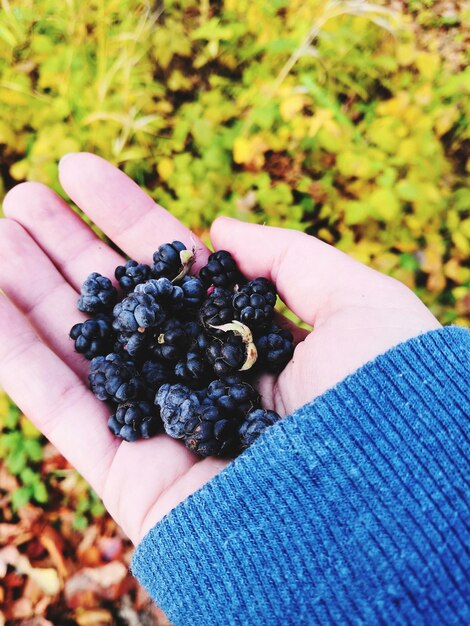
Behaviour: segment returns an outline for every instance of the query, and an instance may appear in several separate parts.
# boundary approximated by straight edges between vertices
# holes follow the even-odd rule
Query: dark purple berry
[[[206,331],[212,334],[219,334],[224,332],[212,327],[230,323],[234,318],[234,312],[232,304],[232,293],[227,289],[220,287],[216,287],[212,293],[205,300],[199,312],[199,320]]]
[[[233,297],[233,306],[236,319],[253,329],[262,327],[272,320],[274,316],[274,309],[276,301],[276,291],[274,285],[267,279],[260,277],[249,282],[237,291]]]
[[[174,285],[168,278],[161,278],[157,279],[151,279],[144,283],[139,284],[135,289],[135,294],[145,294],[152,297],[158,305],[168,313],[178,311],[184,306],[184,293],[181,287]]]
[[[192,414],[185,426],[186,433],[183,440],[187,448],[196,454],[203,457],[212,456],[217,456],[228,457],[235,456],[240,450],[240,443],[238,431],[239,424],[237,419],[226,415],[219,407],[210,406],[202,406]]]
[[[232,256],[228,251],[221,250],[213,253],[209,256],[207,264],[199,271],[199,276],[206,287],[212,286],[230,288],[237,284],[242,284],[245,280],[238,268],[235,261]]]
[[[222,377],[241,370],[247,358],[246,349],[245,345],[241,337],[230,332],[226,332],[221,337],[215,337],[210,341],[206,350],[207,358],[216,375]]]
[[[146,281],[150,278],[150,267],[145,264],[141,264],[134,260],[130,260],[123,266],[118,266],[115,271],[115,277],[118,281],[121,288],[126,292],[130,292],[134,290],[137,285]]]
[[[282,418],[275,411],[258,408],[248,413],[245,420],[239,429],[239,433],[241,440],[242,447],[246,448],[253,444],[256,439],[261,436],[266,429],[274,424]]]
[[[93,314],[110,312],[117,298],[117,292],[109,279],[103,276],[98,273],[94,272],[87,277],[81,288],[81,294],[77,304],[78,310]]]
[[[122,301],[115,305],[113,312],[114,319],[113,324],[113,328],[118,331],[129,332],[133,333],[137,331],[142,332],[149,328],[154,327],[162,323],[166,317],[166,313],[153,297],[144,293],[140,293],[132,292],[129,296],[125,297]]]
[[[142,397],[145,391],[143,382],[133,362],[132,361],[123,359],[119,354],[111,353],[105,357],[101,356],[96,357],[91,361],[89,379],[91,389],[98,399],[106,401],[124,402]]]
[[[183,266],[180,253],[186,249],[186,247],[181,241],[173,241],[171,244],[167,243],[160,246],[153,256],[152,276],[155,278],[167,277],[171,280],[175,278],[180,272]]]
[[[293,338],[292,334],[287,330],[273,323],[254,341],[257,349],[258,354],[257,365],[266,370],[273,373],[278,373],[282,371],[292,357],[294,351]]]
[[[248,383],[244,381],[237,374],[212,381],[207,388],[207,396],[213,403],[227,413],[235,416],[243,420],[247,413],[260,406],[260,397],[257,391]]]
[[[155,397],[155,403],[160,409],[160,413],[164,428],[166,433],[174,438],[183,438],[186,433],[186,424],[198,409],[201,403],[197,394],[186,386],[179,384],[165,384],[160,387]]]
[[[69,336],[75,341],[75,350],[84,355],[86,359],[90,360],[97,356],[106,355],[113,348],[114,338],[114,333],[112,327],[112,320],[110,316],[99,315],[94,319],[86,320],[85,322],[75,324],[72,328]]]
[[[109,418],[108,425],[111,431],[117,436],[127,441],[134,441],[144,438],[148,438],[162,431],[162,425],[157,407],[145,401],[133,401],[119,404],[115,414]]]

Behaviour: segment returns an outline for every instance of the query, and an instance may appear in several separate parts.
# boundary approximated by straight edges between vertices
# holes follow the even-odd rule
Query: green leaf
[[[36,481],[38,480],[38,474],[35,472],[29,467],[25,467],[20,473],[19,476],[22,482],[26,485],[31,485]]]
[[[24,441],[24,449],[27,454],[31,460],[36,462],[42,460],[43,456],[43,448],[40,442],[36,439],[31,439],[29,438]]]
[[[28,486],[23,486],[11,493],[11,498],[12,508],[16,511],[30,502],[32,498],[33,492],[32,488]]]
[[[89,523],[86,517],[86,516],[76,513],[73,518],[72,525],[73,529],[80,531],[84,530],[88,527]]]
[[[11,405],[6,416],[5,421],[5,426],[10,429],[13,429],[17,427],[19,420],[21,414],[19,410],[16,406]]]
[[[420,264],[418,260],[415,255],[407,252],[400,254],[400,266],[410,271],[415,272],[420,268]]]
[[[40,503],[46,503],[48,500],[48,494],[46,486],[42,481],[38,480],[33,484],[33,494],[36,501]]]
[[[11,473],[15,475],[19,475],[21,471],[25,468],[27,461],[27,457],[24,451],[20,449],[16,448],[10,452],[6,460],[6,464],[8,469]]]
[[[90,512],[93,517],[100,517],[104,514],[106,510],[101,500],[97,499],[92,503],[92,504],[90,508]]]

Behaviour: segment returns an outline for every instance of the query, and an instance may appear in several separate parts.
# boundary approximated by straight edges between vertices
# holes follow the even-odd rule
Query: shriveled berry
[[[146,281],[150,278],[150,274],[151,270],[149,265],[139,263],[134,260],[128,260],[124,266],[118,266],[115,271],[115,277],[118,281],[121,288],[126,292],[130,292],[134,290],[137,285]]]
[[[89,379],[91,389],[98,399],[105,401],[123,402],[141,397],[145,393],[145,388],[137,369],[132,361],[123,359],[119,354],[111,353],[105,357],[101,356],[96,357],[91,361]]]
[[[239,431],[242,447],[246,448],[253,444],[255,440],[259,438],[267,428],[271,426],[281,419],[280,415],[274,411],[258,408],[248,413],[244,422],[240,427]]]
[[[173,284],[168,278],[161,278],[157,279],[150,279],[144,283],[139,284],[135,289],[135,294],[145,294],[152,297],[159,306],[169,314],[180,310],[184,305],[184,293],[181,287]]]
[[[166,313],[160,304],[151,296],[144,293],[139,293],[133,292],[114,307],[113,312],[114,319],[113,324],[113,328],[118,331],[131,332],[142,332],[148,328],[154,327],[162,323],[166,317]]]
[[[96,272],[92,272],[84,282],[81,288],[81,294],[77,304],[78,310],[92,314],[109,312],[111,310],[117,298],[117,292],[109,278],[103,276]]]
[[[141,370],[142,378],[148,389],[153,390],[152,400],[153,400],[158,389],[164,384],[172,381],[172,370],[168,364],[152,360],[146,360],[143,364]]]
[[[151,329],[144,332],[139,331],[131,332],[122,331],[117,333],[114,352],[125,352],[130,357],[137,358],[145,349],[149,341],[151,341],[153,336]]]
[[[215,406],[203,406],[196,410],[187,422],[185,426],[186,433],[183,440],[187,448],[196,454],[203,457],[212,456],[221,456],[226,457],[235,456],[239,451],[240,447],[240,443],[238,431],[239,424],[236,418],[225,415],[221,409]]]
[[[158,408],[146,401],[133,401],[119,404],[115,414],[109,418],[108,425],[111,431],[117,436],[127,441],[134,441],[144,438],[148,438],[163,430],[161,421],[159,415]]]
[[[155,397],[155,403],[160,409],[160,413],[164,428],[166,433],[174,438],[183,438],[186,433],[186,424],[198,409],[201,403],[198,395],[187,387],[181,384],[165,384],[160,387]]]

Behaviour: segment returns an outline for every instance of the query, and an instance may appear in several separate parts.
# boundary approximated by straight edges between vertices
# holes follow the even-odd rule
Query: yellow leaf
[[[390,274],[392,269],[398,266],[398,259],[397,255],[389,252],[384,252],[375,258],[375,262],[374,265],[375,269],[387,274]]]
[[[233,148],[233,157],[235,162],[239,164],[246,163],[250,159],[251,155],[251,147],[250,142],[247,138],[243,137],[236,137]]]
[[[399,122],[397,118],[387,117],[385,118],[378,118],[371,123],[368,132],[370,138],[372,142],[387,152],[391,153],[395,153],[400,143],[400,139],[397,133],[397,127],[399,128],[401,124]]]
[[[36,568],[32,566],[28,558],[24,555],[20,554],[16,547],[10,545],[0,550],[0,578],[3,570],[7,564],[15,568],[18,573],[27,575],[38,585],[45,595],[54,596],[60,591],[62,585],[60,579],[56,570],[52,568]]]
[[[426,285],[428,290],[435,293],[440,293],[445,289],[446,285],[446,280],[444,274],[441,272],[438,273],[430,274],[427,281]]]
[[[78,609],[74,618],[79,626],[103,626],[106,624],[112,624],[114,620],[112,614],[108,610],[104,609],[87,609],[89,610]]]
[[[8,412],[10,405],[10,403],[6,394],[1,390],[0,391],[0,416],[5,416]]]
[[[407,138],[400,142],[397,153],[400,158],[406,163],[412,163],[420,151],[420,144],[416,139],[412,138]]]
[[[441,110],[438,115],[435,121],[434,127],[439,138],[446,133],[452,128],[459,117],[459,112],[455,106],[450,106]]]
[[[165,157],[160,160],[157,166],[157,170],[159,175],[161,179],[165,181],[169,179],[172,174],[174,169],[174,165],[172,159]]]
[[[412,43],[404,43],[397,46],[396,57],[400,65],[405,66],[411,65],[415,59],[416,55],[416,49]]]
[[[324,109],[318,109],[313,116],[310,121],[310,125],[308,135],[314,137],[323,126],[329,121],[333,119],[333,114],[330,110]]]
[[[27,176],[28,171],[29,167],[28,161],[24,159],[19,161],[18,161],[10,166],[10,175],[16,180],[24,180]]]
[[[415,288],[415,278],[414,274],[405,268],[399,267],[393,273],[393,277],[401,282],[411,289]]]
[[[386,221],[392,220],[399,215],[401,207],[400,203],[396,195],[388,188],[378,188],[369,196],[368,203],[379,217]]]
[[[462,221],[459,228],[460,232],[470,239],[470,218],[469,218]]]
[[[377,172],[377,164],[366,154],[357,153],[350,150],[346,150],[340,153],[337,158],[337,166],[341,174],[348,177],[354,177],[367,179],[373,177]]]
[[[26,436],[31,437],[39,437],[40,432],[29,419],[25,416],[21,414],[20,421],[21,429]]]
[[[5,144],[13,146],[15,142],[15,136],[12,129],[9,124],[4,121],[0,119],[0,144]]]
[[[422,77],[429,80],[433,78],[436,74],[439,68],[440,64],[440,56],[436,53],[423,52],[419,52],[416,57],[415,63]]]
[[[430,273],[435,273],[440,271],[442,267],[442,257],[440,252],[438,248],[434,245],[430,245],[425,249],[421,265],[421,269],[425,272]]]
[[[346,203],[345,210],[345,222],[350,225],[362,223],[366,221],[370,216],[370,209],[366,203],[358,201],[350,201]]]
[[[52,568],[31,568],[24,573],[29,574],[29,577],[41,588],[45,595],[52,596],[56,595],[60,591],[61,585],[57,571]]]
[[[460,284],[470,280],[470,269],[465,267],[460,266],[458,260],[452,257],[444,266],[444,272],[447,277],[451,279],[458,284]]]
[[[304,105],[305,100],[303,95],[299,94],[294,94],[289,96],[282,101],[280,105],[280,110],[281,116],[285,121],[289,121],[293,119],[302,109]]]
[[[235,162],[240,164],[249,163],[258,168],[262,167],[265,161],[264,154],[266,150],[270,147],[262,137],[258,135],[255,135],[249,138],[239,137],[235,139],[233,150],[233,157]]]
[[[388,116],[399,117],[401,113],[405,112],[409,105],[410,101],[410,97],[408,93],[401,91],[396,96],[378,104],[377,109],[377,113],[382,116]]]
[[[431,83],[426,83],[421,86],[417,88],[414,94],[414,99],[417,104],[421,106],[425,106],[431,103],[433,95],[433,87]]]
[[[468,238],[464,234],[460,232],[454,232],[452,235],[452,240],[455,245],[460,252],[467,256],[470,255],[470,242]]]

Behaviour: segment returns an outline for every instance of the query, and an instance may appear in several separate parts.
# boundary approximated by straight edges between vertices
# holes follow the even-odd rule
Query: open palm
[[[116,266],[122,264],[124,257],[101,241],[55,192],[38,183],[25,183],[14,188],[4,200],[5,219],[0,221],[0,286],[9,298],[0,297],[0,383],[25,413],[92,485],[114,518],[135,543],[166,513],[223,469],[228,461],[212,458],[198,459],[179,442],[164,435],[132,444],[116,439],[107,429],[108,408],[87,389],[88,362],[75,352],[67,332],[81,317],[75,306],[82,281],[93,271],[112,277]],[[265,376],[258,383],[265,403],[285,416],[323,392],[372,358],[404,340],[440,325],[413,293],[399,283],[368,268],[322,242],[295,231],[246,224],[226,218],[217,219],[210,234],[215,248],[230,250],[247,277],[265,276],[274,282],[282,298],[301,319],[316,328],[311,334],[299,329],[295,333],[297,346],[292,360],[279,377]],[[98,156],[82,153],[70,155],[60,163],[60,181],[68,195],[126,255],[147,263],[160,244],[178,239],[190,247],[196,242],[196,272],[206,261],[209,251],[182,224],[155,203],[128,177]]]

